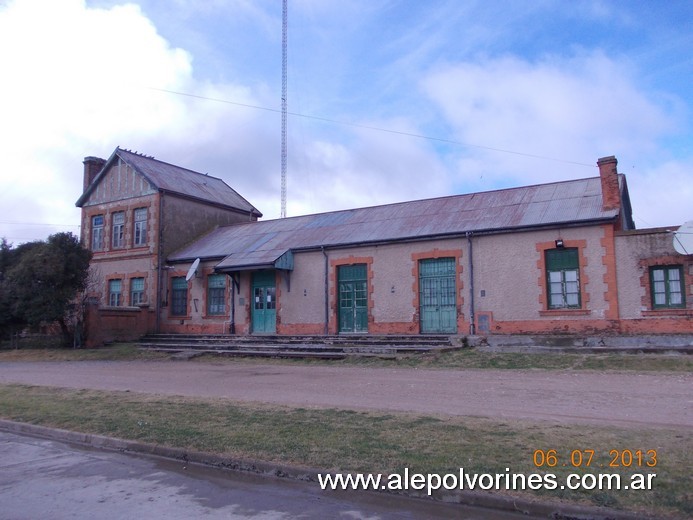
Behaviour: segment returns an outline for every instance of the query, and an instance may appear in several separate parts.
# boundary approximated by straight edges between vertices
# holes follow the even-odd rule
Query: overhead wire
[[[595,165],[569,160],[488,146],[467,143],[450,139],[403,131],[390,129],[359,123],[338,120],[325,117],[287,111],[287,114],[291,116],[346,126],[365,129],[387,133],[467,147],[537,159],[546,160],[567,164],[589,167],[596,167]],[[245,103],[210,97],[189,93],[153,87],[145,87],[151,90],[209,101],[216,102],[276,113],[281,113],[281,109],[278,109]]]

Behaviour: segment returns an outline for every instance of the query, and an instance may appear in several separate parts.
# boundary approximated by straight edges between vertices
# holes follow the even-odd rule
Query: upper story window
[[[135,306],[144,303],[144,277],[138,277],[136,278],[132,278],[130,282],[130,305]]]
[[[103,237],[104,229],[104,219],[103,215],[97,215],[92,217],[92,227],[91,231],[92,233],[92,251],[98,251],[103,250],[104,244],[104,235]]]
[[[188,283],[184,277],[174,277],[172,280],[171,314],[173,316],[183,316],[187,315],[187,299]]]
[[[548,309],[554,309],[581,308],[580,293],[580,281],[578,248],[557,248],[546,250],[545,255],[546,272],[548,291]]]
[[[213,274],[208,277],[207,304],[207,315],[223,315],[226,311],[225,301],[226,279],[226,275],[220,274]]]
[[[683,270],[682,266],[658,266],[650,268],[650,279],[653,308],[681,308],[685,307],[685,298]]]
[[[119,279],[115,279],[113,280],[109,280],[108,284],[109,286],[109,306],[120,306],[122,303],[122,281]]]
[[[113,213],[112,218],[112,248],[122,248],[124,245],[124,235],[125,213],[121,211]]]
[[[147,239],[147,208],[139,208],[134,210],[134,230],[133,237],[134,245],[139,246],[146,245]]]

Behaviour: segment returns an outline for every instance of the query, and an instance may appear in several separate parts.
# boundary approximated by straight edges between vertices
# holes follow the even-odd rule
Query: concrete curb
[[[22,434],[83,446],[126,453],[157,457],[178,461],[187,464],[197,464],[227,470],[248,472],[266,476],[309,482],[318,482],[318,474],[329,473],[325,470],[227,457],[184,449],[167,447],[93,434],[84,433],[0,419],[0,429],[9,433]],[[558,520],[643,520],[655,517],[635,515],[605,508],[588,507],[552,502],[543,502],[522,498],[511,497],[485,492],[466,491],[448,492],[432,496],[414,491],[403,493],[393,493],[383,489],[375,492],[398,494],[414,498],[433,500],[504,511],[518,512],[527,515]]]

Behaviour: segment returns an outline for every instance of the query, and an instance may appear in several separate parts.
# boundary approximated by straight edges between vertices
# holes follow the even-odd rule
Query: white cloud
[[[0,234],[16,242],[65,229],[76,232],[79,211],[72,206],[82,190],[82,157],[89,155],[108,157],[117,145],[153,155],[162,160],[220,177],[271,218],[279,215],[279,113],[240,106],[276,106],[272,93],[260,84],[252,89],[241,84],[219,84],[194,79],[192,55],[166,41],[137,5],[127,4],[104,8],[88,8],[83,1],[20,0],[0,9],[0,45],[4,48],[22,48],[22,53],[4,53],[0,59],[0,66],[8,79],[0,88],[0,110],[4,115],[0,138],[9,145],[1,160],[0,181],[12,187],[0,196],[2,205],[13,218],[0,222]],[[401,140],[391,135],[362,130],[352,133],[353,146],[349,150],[317,129],[320,138],[308,131],[291,140],[289,154],[289,215],[407,199],[418,174],[427,170],[431,188],[419,192],[441,194],[443,172],[433,153],[417,142],[401,150]],[[55,223],[50,228],[20,227],[6,222]],[[377,126],[412,129],[405,121],[389,121]],[[196,97],[181,96],[155,89],[194,93]],[[250,16],[255,16],[250,4],[241,2]],[[233,101],[224,103],[201,98]]]
[[[154,93],[141,87],[148,85],[174,89],[190,84],[191,58],[184,50],[171,48],[137,6],[130,4],[105,9],[87,9],[83,1],[22,0],[9,3],[0,10],[0,48],[15,50],[0,54],[0,66],[4,78],[0,85],[0,139],[6,146],[0,163],[0,181],[11,188],[0,196],[3,213],[12,216],[0,223],[0,234],[16,241],[45,236],[59,229],[77,232],[78,214],[73,205],[81,190],[81,160],[85,155],[110,154],[118,137],[136,138],[166,128],[179,110],[180,102]],[[23,227],[5,225],[6,221],[54,224],[48,227]]]
[[[234,57],[248,64],[256,58],[239,47],[243,37],[274,46],[280,17],[248,0],[231,4],[215,3],[214,7],[245,21],[253,28],[210,58],[201,49],[214,46],[214,35],[204,40],[201,28],[186,27],[183,49],[171,43],[138,5],[131,3],[88,8],[84,0],[14,0],[0,6],[0,48],[15,51],[0,53],[0,140],[5,145],[0,160],[1,204],[0,235],[17,242],[65,229],[77,232],[79,211],[73,206],[82,189],[82,159],[88,155],[109,156],[117,145],[222,178],[270,218],[279,216],[280,168],[280,113],[238,105],[278,108],[278,85],[263,84],[262,76],[222,82],[213,77],[233,77]],[[360,100],[356,112],[369,114],[370,119],[351,122],[413,134],[425,134],[424,125],[435,127],[434,136],[487,147],[504,149],[595,165],[597,157],[616,154],[622,165],[637,165],[633,172],[626,170],[639,226],[669,224],[687,220],[670,208],[683,207],[684,192],[655,181],[663,173],[683,184],[692,175],[690,154],[678,161],[659,159],[658,142],[686,118],[681,102],[640,89],[634,65],[598,52],[528,61],[512,56],[471,61],[453,60],[418,73],[430,47],[445,45],[434,37],[421,54],[410,50],[399,60],[392,45],[380,76],[364,79],[348,67],[350,56],[345,48],[326,79],[311,76],[309,105],[323,111],[314,115],[350,120],[342,90]],[[291,116],[289,122],[288,214],[292,215],[595,175],[596,169],[520,156]],[[198,5],[185,0],[177,0],[183,15],[162,14],[170,38]],[[229,75],[201,74],[223,58],[228,60]],[[386,86],[373,106],[370,91],[364,81]],[[19,226],[5,222],[68,224],[73,227]],[[405,71],[406,96],[399,98],[398,71]],[[304,4],[320,25],[321,4]],[[423,97],[410,87],[418,76]],[[192,93],[199,97],[182,96],[154,89]],[[656,209],[658,200],[667,200],[666,211]],[[331,48],[313,50],[324,58]],[[207,18],[217,13],[207,5]],[[367,70],[378,70],[379,61]]]
[[[556,161],[539,160],[521,155],[490,151],[472,146],[460,149],[457,173],[462,188],[471,191],[597,175],[596,161],[600,156],[615,155],[621,162],[620,170],[628,174],[631,194],[635,194],[634,210],[636,214],[647,215],[656,226],[662,224],[662,219],[676,218],[669,209],[653,214],[651,210],[638,207],[637,202],[648,197],[651,201],[675,200],[681,206],[684,200],[667,186],[650,183],[647,178],[662,168],[644,172],[660,161],[659,140],[676,131],[682,123],[680,116],[682,104],[674,99],[640,89],[630,66],[597,52],[566,58],[551,57],[535,62],[509,57],[473,62],[450,64],[429,72],[421,82],[423,91],[432,99],[460,142],[560,160]],[[669,172],[676,172],[681,181],[690,176],[690,161],[668,165]],[[622,169],[625,162],[641,166],[633,172]],[[595,166],[589,169],[571,162]]]

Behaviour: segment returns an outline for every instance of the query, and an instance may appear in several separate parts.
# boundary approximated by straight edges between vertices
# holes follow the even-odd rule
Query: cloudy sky
[[[294,215],[595,176],[597,158],[614,154],[628,179],[636,225],[640,228],[679,224],[693,217],[693,4],[688,0],[647,1],[343,0],[289,0],[288,67],[288,215]],[[281,0],[0,0],[0,235],[15,244],[61,231],[79,232],[79,212],[74,204],[81,192],[84,156],[109,157],[117,145],[223,179],[271,219],[280,215]]]

